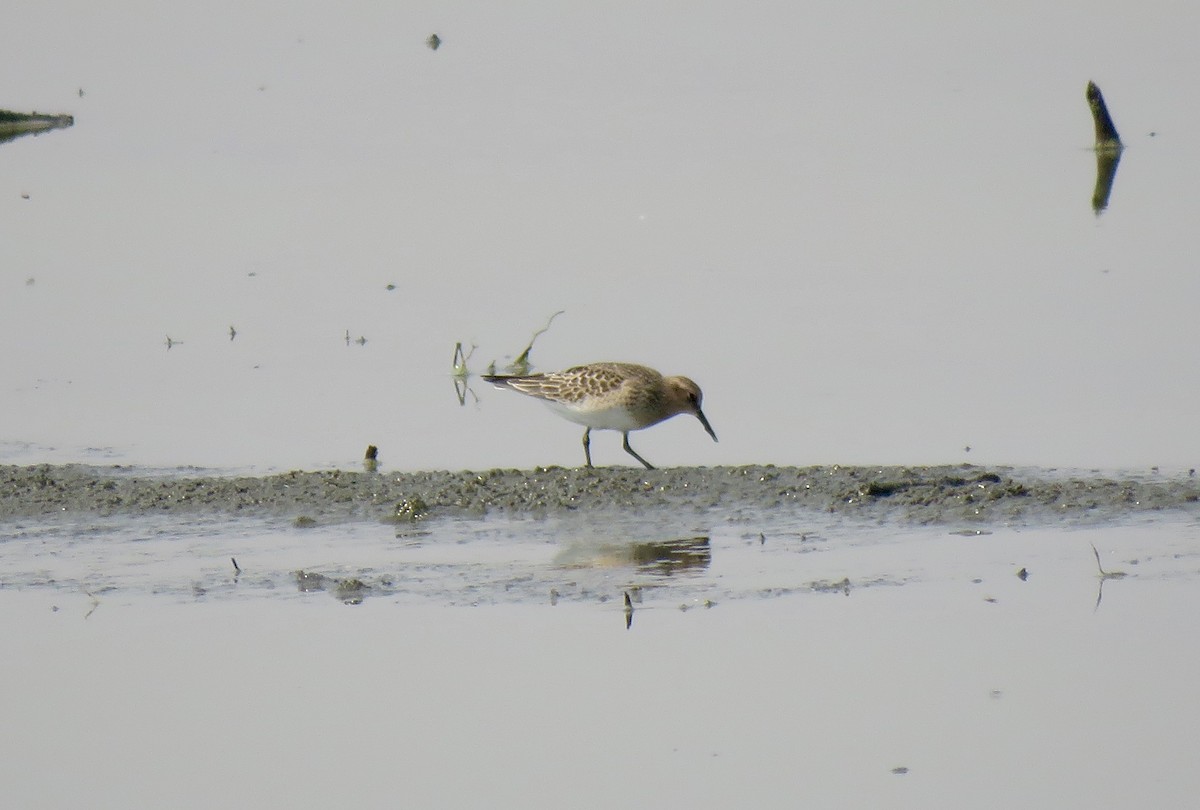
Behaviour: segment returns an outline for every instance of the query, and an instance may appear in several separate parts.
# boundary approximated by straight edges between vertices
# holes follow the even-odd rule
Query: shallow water
[[[689,545],[692,565],[648,565],[622,528],[560,518],[438,522],[427,535],[398,535],[394,526],[359,523],[305,530],[263,520],[181,524],[171,518],[41,521],[6,530],[0,630],[9,662],[0,675],[0,703],[9,733],[0,742],[0,768],[8,801],[20,806],[74,807],[86,801],[135,807],[354,803],[364,806],[461,806],[487,797],[488,806],[607,805],[636,795],[647,804],[794,806],[799,796],[829,805],[921,807],[966,801],[975,807],[1185,805],[1200,787],[1190,757],[1198,714],[1191,696],[1200,665],[1185,617],[1200,607],[1200,529],[1192,518],[1162,516],[1103,527],[998,529],[980,532],[814,521],[758,534],[735,524],[697,525],[709,542]],[[297,570],[368,585],[353,592],[301,588]],[[1101,580],[1091,546],[1098,548],[1106,572],[1126,576]]]
[[[74,114],[74,127],[0,144],[0,458],[1,463],[127,464],[103,474],[49,468],[4,495],[0,531],[0,775],[5,803],[23,807],[410,806],[1187,806],[1200,790],[1193,758],[1200,662],[1187,621],[1198,610],[1197,459],[1193,235],[1200,212],[1192,138],[1200,111],[1188,104],[1200,7],[1125,3],[864,9],[845,4],[562,7],[350,2],[324,8],[228,1],[155,10],[72,1],[30,6],[0,32],[0,51],[19,68],[0,75],[0,107]],[[548,471],[581,462],[580,431],[526,400],[450,377],[454,344],[477,345],[469,371],[509,362],[559,309],[531,355],[538,371],[599,359],[638,361],[697,379],[720,444],[684,418],[635,436],[636,449],[665,470],[648,485],[640,470]],[[506,470],[442,475],[427,520],[379,522],[426,485],[408,477],[375,499],[370,479],[330,486],[330,476],[259,477],[272,469],[356,469],[368,443],[381,446],[382,470]],[[1099,83],[1127,145],[1104,213],[1092,211],[1097,164],[1083,89]],[[949,464],[956,469],[770,469],[731,483],[731,465]],[[1124,471],[1078,482],[1072,473],[993,471],[992,464]],[[617,436],[605,432],[591,442],[598,465],[627,464]]]
[[[1010,4],[967,11],[930,2],[864,14],[852,5],[638,6],[501,12],[471,5],[350,3],[327,9],[222,2],[157,14],[71,2],[37,6],[0,33],[0,47],[22,70],[0,84],[5,106],[74,113],[75,126],[0,146],[0,342],[21,348],[0,360],[0,460],[274,469],[352,464],[374,442],[390,470],[578,465],[580,431],[530,402],[476,384],[460,407],[449,372],[455,343],[478,344],[471,371],[513,358],[554,311],[566,310],[538,340],[531,359],[542,370],[600,359],[635,360],[697,379],[721,443],[713,444],[693,420],[678,419],[635,437],[637,450],[658,466],[760,463],[996,463],[1115,468],[1196,467],[1200,440],[1191,425],[1200,379],[1188,373],[1196,340],[1192,224],[1200,218],[1190,135],[1200,124],[1186,97],[1200,61],[1192,39],[1200,9],[1176,4]],[[1103,215],[1091,211],[1096,165],[1084,86],[1099,83],[1128,146]],[[616,436],[601,433],[592,444],[598,464],[627,463]],[[435,53],[424,42],[435,29],[444,41]]]
[[[206,515],[61,513],[0,521],[0,587],[123,597],[153,595],[188,600],[307,598],[321,592],[351,604],[380,599],[390,602],[458,605],[590,603],[618,602],[629,592],[637,606],[649,596],[686,606],[813,592],[836,592],[984,575],[1014,574],[1047,558],[1057,568],[1077,556],[1090,569],[1088,546],[1074,539],[1089,530],[1112,535],[1109,552],[1139,565],[1147,561],[1128,538],[1142,534],[1167,542],[1151,556],[1173,558],[1176,569],[1200,558],[1193,532],[1196,515],[1176,510],[1126,514],[1122,519],[998,523],[954,519],[933,525],[796,508],[747,513],[745,509],[597,508],[582,504],[577,510],[436,515],[417,520],[325,520],[217,512]],[[975,574],[961,565],[964,559],[981,568]],[[1027,533],[1043,539],[1033,544],[1021,540]]]
[[[156,471],[42,467],[4,472],[0,489],[0,636],[9,664],[0,670],[0,704],[9,732],[0,741],[0,779],[15,806],[72,807],[86,802],[138,807],[393,805],[460,806],[529,807],[563,803],[604,807],[636,795],[650,804],[794,806],[799,796],[828,805],[926,807],[968,801],[974,807],[1184,805],[1200,786],[1190,762],[1197,713],[1191,694],[1200,665],[1185,617],[1199,608],[1200,532],[1191,477],[1082,478],[978,469],[566,471],[385,476],[334,472],[265,478],[173,476]],[[442,494],[462,492],[463,481],[487,481],[487,506],[440,507]],[[396,519],[389,484],[430,498],[420,518]],[[789,488],[818,490],[812,503],[761,504],[762,494],[778,499],[782,480]]]

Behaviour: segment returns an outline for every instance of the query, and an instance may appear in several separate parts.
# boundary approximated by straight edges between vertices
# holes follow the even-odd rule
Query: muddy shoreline
[[[864,518],[922,524],[974,522],[996,524],[1060,520],[1089,522],[1156,510],[1198,511],[1200,483],[1195,477],[1071,476],[1052,471],[958,465],[919,467],[863,467],[841,466],[791,467],[756,466],[638,470],[632,468],[503,470],[447,472],[296,471],[262,476],[164,475],[121,466],[36,465],[0,467],[0,520],[58,514],[161,514],[284,517],[331,521],[360,520],[410,520],[441,515],[548,514],[578,510],[728,510],[748,515],[769,510],[804,509]]]

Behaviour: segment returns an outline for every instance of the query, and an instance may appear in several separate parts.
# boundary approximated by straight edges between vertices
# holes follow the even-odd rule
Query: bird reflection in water
[[[711,550],[708,536],[696,536],[668,540],[625,543],[607,542],[598,544],[586,543],[574,544],[563,549],[555,561],[560,565],[574,567],[606,567],[635,566],[639,573],[666,576],[706,569],[711,564]]]

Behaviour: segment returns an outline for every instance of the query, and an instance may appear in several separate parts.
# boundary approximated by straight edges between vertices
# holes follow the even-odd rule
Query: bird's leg
[[[586,467],[591,468],[593,467],[590,455],[590,426],[585,431],[582,442],[585,451]]]
[[[644,465],[645,469],[655,469],[652,465],[643,458],[632,449],[629,443],[628,433],[627,431],[623,433],[623,449]]]

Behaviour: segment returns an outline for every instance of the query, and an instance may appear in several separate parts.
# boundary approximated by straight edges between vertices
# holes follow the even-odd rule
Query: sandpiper
[[[630,431],[644,429],[681,413],[696,415],[708,434],[716,441],[717,437],[701,409],[702,391],[692,380],[681,376],[665,377],[651,368],[629,363],[602,362],[579,366],[558,372],[517,376],[483,375],[484,380],[542,400],[561,416],[586,427],[582,440],[587,467],[593,467],[590,455],[590,433],[592,429],[620,430],[623,434],[623,448],[648,469],[655,468],[630,447],[628,435]]]

